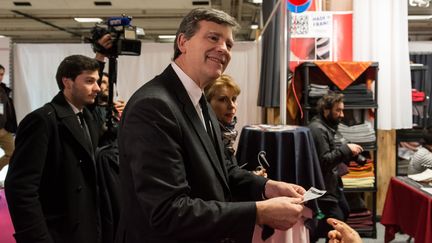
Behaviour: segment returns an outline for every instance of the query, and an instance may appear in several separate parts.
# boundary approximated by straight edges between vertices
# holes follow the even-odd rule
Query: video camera
[[[140,29],[135,26],[130,25],[132,17],[123,15],[119,17],[112,17],[108,18],[105,22],[97,24],[91,31],[91,41],[94,51],[101,53],[109,57],[116,57],[122,55],[139,56],[141,53],[141,41],[137,39],[138,33],[136,31]],[[112,37],[112,48],[106,49],[98,43],[99,39],[105,35],[109,33]]]

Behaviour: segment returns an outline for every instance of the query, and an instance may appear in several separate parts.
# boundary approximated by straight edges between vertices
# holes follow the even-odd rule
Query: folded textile
[[[322,62],[318,61],[314,63],[326,74],[326,75],[339,89],[343,90],[349,86],[353,82],[371,65],[371,62]]]

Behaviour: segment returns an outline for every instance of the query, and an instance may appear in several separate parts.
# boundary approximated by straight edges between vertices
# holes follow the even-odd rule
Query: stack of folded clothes
[[[317,102],[320,98],[328,93],[330,89],[331,88],[327,85],[310,84],[309,89],[309,99],[308,103],[309,103],[311,107],[315,107],[317,103]]]
[[[374,185],[375,180],[374,171],[374,166],[372,160],[368,159],[366,163],[362,166],[360,166],[355,162],[350,162],[349,166],[348,167],[349,173],[343,176],[342,177],[342,181],[345,189],[346,188],[366,188],[373,187]]]
[[[338,129],[338,131],[342,134],[344,138],[352,143],[355,143],[360,145],[365,149],[370,149],[374,148],[375,142],[376,140],[375,131],[370,123],[371,122],[365,122],[365,123],[357,125],[352,126],[348,126],[344,124],[339,124]]]
[[[319,98],[327,94],[328,94],[329,88],[329,87],[330,86],[326,85],[310,84],[309,96],[312,97],[319,97]]]
[[[372,231],[373,229],[373,224],[372,215],[370,211],[366,209],[361,210],[363,211],[354,211],[350,213],[347,220],[347,224],[351,226],[354,229],[358,231]]]
[[[365,106],[373,105],[375,104],[372,91],[367,89],[366,84],[362,83],[364,84],[351,85],[342,91],[341,91],[337,89],[334,91],[340,92],[345,95],[344,96],[344,104],[347,105],[354,105],[361,104]]]

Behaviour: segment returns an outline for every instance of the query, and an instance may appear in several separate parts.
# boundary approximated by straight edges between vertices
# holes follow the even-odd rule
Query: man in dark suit
[[[71,242],[90,243],[101,242],[100,235],[100,222],[97,180],[95,168],[94,153],[98,140],[97,131],[90,113],[85,106],[92,103],[100,89],[97,83],[99,65],[96,60],[80,55],[71,55],[62,61],[57,70],[56,78],[60,91],[49,103],[27,115],[20,123],[16,137],[16,147],[11,159],[9,170],[5,182],[5,191],[12,220],[15,230],[15,236],[17,243],[34,243]]]
[[[303,209],[301,202],[304,189],[295,185],[266,179],[238,167],[225,158],[218,122],[208,103],[202,97],[204,87],[223,73],[231,58],[231,49],[234,44],[232,30],[238,25],[232,17],[221,11],[210,9],[193,9],[183,20],[176,35],[174,61],[161,74],[141,87],[130,99],[123,113],[119,133],[120,169],[123,193],[123,207],[115,242],[143,243],[157,242],[171,243],[184,242],[251,242],[255,224],[264,225],[279,229],[287,229],[297,222]],[[242,201],[233,202],[233,195]]]

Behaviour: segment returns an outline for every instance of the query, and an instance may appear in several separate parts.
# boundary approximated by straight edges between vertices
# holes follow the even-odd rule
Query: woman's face
[[[232,88],[226,87],[222,87],[214,91],[214,95],[211,100],[210,103],[217,117],[217,119],[225,125],[227,125],[232,123],[237,110],[237,95]]]

